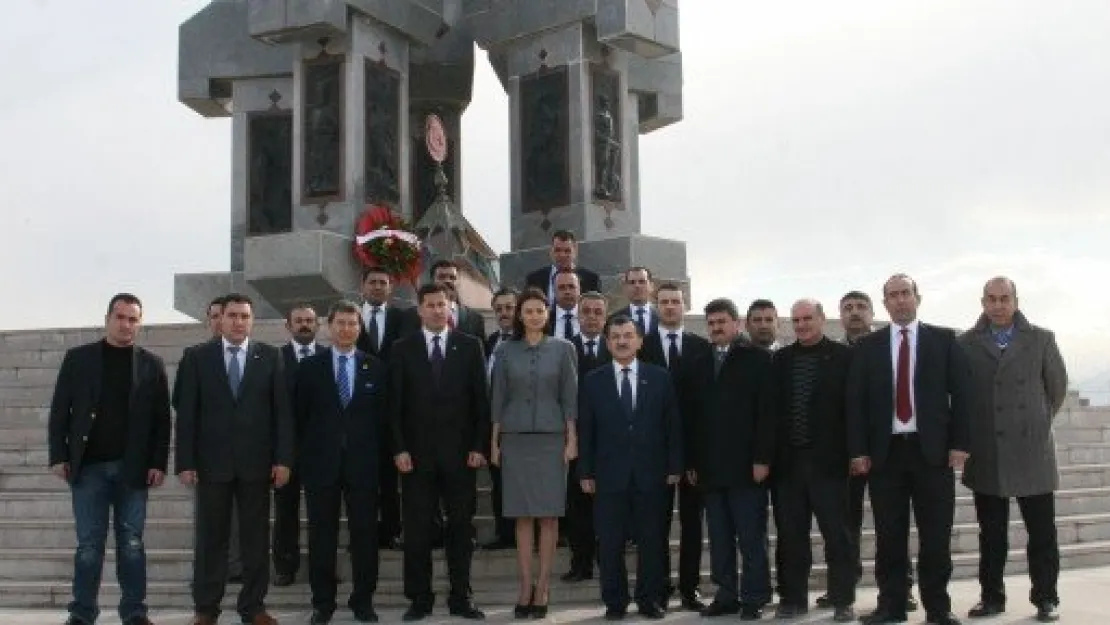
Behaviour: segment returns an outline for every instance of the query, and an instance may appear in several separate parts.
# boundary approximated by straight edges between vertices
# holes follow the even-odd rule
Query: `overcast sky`
[[[902,270],[916,277],[923,292],[922,319],[965,328],[976,319],[981,284],[998,272],[1017,280],[1023,308],[1034,321],[1057,330],[1074,381],[1110,394],[1110,90],[1110,3],[1102,0],[1031,0],[888,2],[688,0],[682,3],[685,121],[641,139],[643,232],[687,240],[695,307],[716,296],[773,298],[784,312],[795,298],[814,295],[830,305],[849,287],[877,294],[886,275]],[[228,269],[230,123],[203,119],[176,101],[177,26],[207,3],[202,0],[157,1],[5,0],[6,18],[0,25],[0,73],[6,85],[0,103],[0,189],[6,220],[3,228],[0,329],[99,324],[105,301],[115,290],[132,290],[145,299],[147,322],[182,321],[172,309],[172,274]],[[508,115],[505,95],[480,54],[473,101],[464,117],[465,212],[496,249],[508,246]]]

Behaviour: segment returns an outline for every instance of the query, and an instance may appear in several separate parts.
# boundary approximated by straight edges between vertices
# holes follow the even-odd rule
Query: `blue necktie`
[[[345,408],[350,403],[352,392],[348,372],[347,364],[349,356],[340,354],[338,357],[338,363],[336,373],[336,381],[339,392],[341,404]]]
[[[230,389],[234,398],[238,399],[240,390],[242,373],[239,365],[238,356],[241,346],[231,345],[226,348],[231,357],[228,362],[227,371]]]
[[[634,410],[633,394],[630,376],[631,369],[625,366],[622,370],[622,378],[620,388],[621,402],[627,411],[630,417]]]
[[[433,375],[436,383],[439,384],[444,358],[443,352],[440,344],[441,338],[438,334],[433,337],[433,347],[431,355],[431,363]]]
[[[641,334],[646,334],[647,330],[645,322],[645,311],[643,307],[637,307],[636,317],[637,317],[636,323],[639,327]]]

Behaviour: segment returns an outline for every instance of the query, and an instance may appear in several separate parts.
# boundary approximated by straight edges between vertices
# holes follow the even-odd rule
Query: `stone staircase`
[[[97,329],[69,329],[0,333],[0,607],[64,607],[69,598],[74,540],[69,490],[46,470],[45,422],[56,371],[66,348],[99,338]],[[1055,422],[1062,484],[1056,503],[1063,569],[1110,564],[1110,409],[1092,407],[1074,394]],[[174,479],[151,494],[146,532],[150,606],[157,608],[186,608],[190,606],[189,581],[191,576],[192,494]],[[514,553],[510,551],[490,553],[475,552],[473,575],[474,592],[481,605],[511,605],[516,598]],[[977,527],[969,491],[958,485],[955,527],[952,538],[956,577],[974,576],[978,561]],[[146,327],[139,342],[166,358],[171,374],[183,347],[206,338],[203,330],[192,324]],[[377,603],[383,606],[402,606],[400,552],[383,552]],[[272,588],[267,602],[275,608],[299,609],[309,605],[303,565],[300,581],[290,588]],[[555,583],[553,600],[559,603],[597,603],[597,583],[571,585]],[[1024,571],[1025,535],[1015,506],[1010,517],[1011,560],[1008,572]],[[119,598],[114,575],[114,546],[110,537],[101,603],[110,606]],[[479,540],[487,539],[491,531],[490,506],[483,475],[476,528]],[[276,343],[286,340],[279,322],[258,322],[255,337]],[[866,515],[862,549],[870,572],[875,548],[870,515]],[[814,585],[823,586],[824,568],[820,537],[814,531]],[[446,590],[445,572],[441,557],[436,559],[438,593]],[[560,550],[555,567],[559,574],[569,565],[566,550]],[[341,576],[350,580],[349,561],[341,556]],[[705,590],[709,590],[707,553],[703,560]],[[670,542],[677,561],[677,523]],[[233,606],[235,587],[231,587],[225,604]]]

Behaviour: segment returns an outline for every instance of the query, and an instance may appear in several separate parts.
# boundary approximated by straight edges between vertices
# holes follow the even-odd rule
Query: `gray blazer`
[[[1001,497],[1019,497],[1051,493],[1059,487],[1052,423],[1065,398],[1067,383],[1066,369],[1052,332],[1030,324],[1019,311],[1014,318],[1014,336],[1005,351],[999,350],[989,332],[989,322],[982,316],[975,327],[962,335],[958,341],[967,354],[972,376],[970,393],[971,413],[971,435],[968,460],[963,473],[963,483],[974,492]]]
[[[503,342],[497,347],[491,376],[492,422],[499,425],[503,433],[560,433],[566,430],[566,422],[575,419],[578,387],[577,356],[573,343],[558,337],[546,337],[534,347],[523,340],[511,340]]]

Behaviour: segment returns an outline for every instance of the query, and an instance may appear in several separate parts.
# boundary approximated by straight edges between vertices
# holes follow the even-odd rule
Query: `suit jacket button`
[[[94,419],[96,418],[96,414],[95,411],[90,413],[90,419]]]
[[[87,435],[82,437],[83,442],[87,442],[88,438],[88,436]]]

